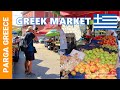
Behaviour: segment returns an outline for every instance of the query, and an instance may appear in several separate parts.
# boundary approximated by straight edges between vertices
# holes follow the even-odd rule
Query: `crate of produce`
[[[120,68],[119,66],[116,70],[117,74],[117,79],[120,79]]]
[[[82,74],[80,73],[78,71],[74,77],[71,73],[68,75],[69,79],[85,79],[85,74]]]

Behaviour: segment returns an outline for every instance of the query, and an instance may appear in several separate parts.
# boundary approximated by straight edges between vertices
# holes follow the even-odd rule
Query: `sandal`
[[[25,74],[29,73],[27,72],[29,71],[25,70]]]
[[[35,74],[31,72],[30,73],[26,73],[28,74],[26,75],[35,76]]]

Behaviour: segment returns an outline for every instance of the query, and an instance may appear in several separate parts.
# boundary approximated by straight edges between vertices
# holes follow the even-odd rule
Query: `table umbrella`
[[[56,30],[51,30],[44,36],[50,37],[59,36],[61,34]]]

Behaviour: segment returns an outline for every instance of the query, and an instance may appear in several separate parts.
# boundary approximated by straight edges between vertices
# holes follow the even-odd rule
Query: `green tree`
[[[60,13],[60,11],[52,11],[53,13],[59,16],[61,16]]]
[[[22,31],[21,30],[17,30],[18,35],[21,36],[22,36]]]

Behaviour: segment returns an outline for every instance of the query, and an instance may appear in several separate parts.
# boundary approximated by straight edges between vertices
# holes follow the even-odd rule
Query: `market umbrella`
[[[50,37],[59,36],[61,34],[56,30],[51,30],[44,36]]]

